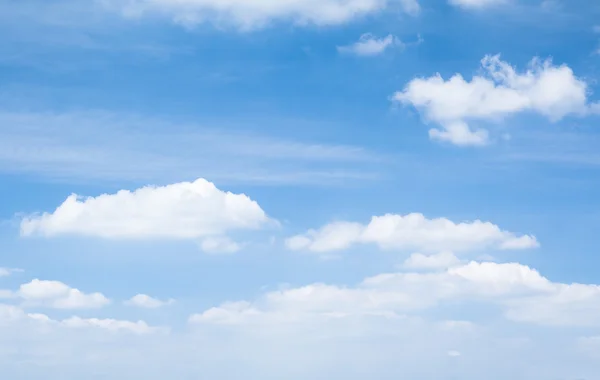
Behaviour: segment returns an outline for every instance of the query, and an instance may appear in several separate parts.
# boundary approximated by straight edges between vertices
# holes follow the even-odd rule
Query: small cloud
[[[219,236],[217,237],[209,237],[202,240],[200,244],[201,250],[206,253],[213,254],[229,254],[237,252],[243,247],[236,242],[225,236]]]
[[[22,269],[12,268],[4,268],[0,267],[0,277],[6,277],[11,275],[15,273],[20,273],[24,271]]]
[[[426,255],[419,253],[414,253],[404,262],[403,267],[410,269],[445,269],[459,264],[462,262],[451,252],[443,252],[433,255]]]
[[[461,355],[460,351],[452,350],[447,352],[447,355],[451,357],[460,357]]]
[[[151,309],[155,309],[172,304],[176,301],[172,299],[165,301],[159,300],[144,294],[139,294],[124,302],[128,306],[133,306],[137,307]]]
[[[509,0],[448,0],[449,4],[458,7],[465,9],[482,9],[491,7],[505,4],[511,1]],[[544,2],[549,1],[547,0]]]
[[[337,47],[340,53],[345,53],[354,54],[360,56],[375,56],[384,53],[388,48],[395,47],[404,48],[405,44],[400,39],[395,36],[391,35],[381,38],[377,38],[370,33],[366,33],[361,36],[358,41],[350,45]]]

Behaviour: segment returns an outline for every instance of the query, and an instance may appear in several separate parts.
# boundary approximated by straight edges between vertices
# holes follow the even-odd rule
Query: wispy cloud
[[[600,143],[600,136],[592,129],[581,127],[576,132],[571,130],[543,131],[538,130],[520,133],[506,146],[494,156],[496,160],[511,162],[515,161],[563,166],[580,167],[600,167],[600,154],[597,148]]]
[[[399,38],[390,34],[382,38],[378,38],[371,34],[367,33],[362,35],[357,42],[344,46],[340,46],[337,48],[340,53],[352,54],[360,56],[375,56],[383,53],[390,48],[395,47],[403,49],[405,45]]]
[[[117,180],[169,182],[201,177],[220,182],[247,182],[267,184],[311,184],[327,185],[354,180],[374,179],[378,177],[378,166],[383,158],[360,147],[306,143],[227,129],[227,131],[190,124],[181,124],[139,116],[90,111],[66,113],[36,113],[0,112],[0,171],[32,173],[54,180]]]

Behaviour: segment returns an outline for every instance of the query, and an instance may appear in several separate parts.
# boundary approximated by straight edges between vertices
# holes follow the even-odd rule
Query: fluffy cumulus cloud
[[[414,250],[430,252],[451,251],[470,251],[482,249],[521,249],[534,248],[539,245],[535,237],[528,235],[520,235],[504,230],[492,223],[479,221],[456,223],[446,218],[428,219],[423,214],[414,213],[406,215],[389,214],[381,216],[374,216],[368,224],[345,222],[335,222],[324,226],[317,230],[310,230],[303,234],[291,237],[286,240],[287,247],[292,250],[305,250],[324,253],[346,249],[354,245],[371,243],[376,244],[382,249],[395,250]]]
[[[600,287],[595,285],[565,284],[552,282],[530,267],[515,263],[470,262],[433,273],[400,272],[379,275],[365,279],[358,285],[351,287],[317,284],[271,292],[254,302],[230,302],[190,317],[190,322],[196,324],[240,325],[253,324],[301,324],[324,321],[363,318],[375,318],[383,320],[395,320],[418,315],[425,310],[433,309],[449,301],[467,308],[474,303],[494,305],[501,308],[507,320],[547,325],[576,326],[600,326]]]
[[[100,293],[93,293],[87,294],[58,281],[47,281],[35,279],[30,282],[22,285],[17,293],[24,301],[27,306],[40,306],[61,309],[94,309],[103,307],[109,304],[110,300]]]
[[[108,194],[86,198],[75,195],[69,196],[54,212],[31,216],[23,219],[21,223],[21,232],[22,236],[40,235],[45,236],[68,235],[77,235],[92,236],[111,239],[192,239],[221,235],[232,230],[257,229],[269,222],[269,218],[257,203],[244,194],[235,194],[218,189],[214,184],[203,179],[199,179],[194,182],[183,182],[161,187],[150,186],[141,188],[134,191],[122,190],[114,194]]]
[[[178,23],[188,26],[192,26],[207,22],[215,23],[219,25],[231,25],[244,30],[256,29],[278,21],[290,21],[299,25],[339,25],[358,18],[378,13],[389,8],[400,9],[404,12],[413,15],[417,14],[420,9],[418,0],[229,0],[225,1],[219,0],[131,0],[126,2],[119,0],[101,0],[103,4],[110,9],[116,10],[127,17],[156,16],[166,16]]]
[[[173,299],[171,299],[164,301],[154,298],[144,294],[138,294],[133,297],[125,302],[126,305],[150,309],[154,309],[169,305],[175,302]]]
[[[358,41],[350,45],[337,47],[340,53],[345,53],[354,54],[360,56],[375,56],[384,53],[389,48],[394,47],[403,47],[404,45],[401,40],[391,34],[382,38],[378,38],[371,34],[363,34]]]
[[[432,139],[446,141],[456,145],[484,145],[490,142],[488,130],[470,125],[477,121],[499,121],[506,117],[524,112],[533,112],[556,122],[568,115],[585,115],[591,112],[596,112],[597,104],[589,104],[587,98],[588,92],[586,82],[576,76],[571,68],[566,65],[554,65],[550,60],[542,61],[536,58],[531,61],[527,70],[519,72],[511,65],[501,60],[499,56],[485,56],[481,62],[483,73],[468,80],[458,73],[446,80],[438,74],[427,78],[416,78],[409,82],[403,90],[394,94],[393,99],[397,102],[416,107],[423,115],[425,119],[441,126],[430,130],[429,134]]]

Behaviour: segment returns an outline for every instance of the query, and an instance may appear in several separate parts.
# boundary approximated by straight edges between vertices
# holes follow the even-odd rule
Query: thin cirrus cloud
[[[403,12],[413,15],[419,14],[420,7],[417,0],[268,0],[235,0],[224,2],[220,0],[134,0],[125,2],[118,0],[102,0],[101,3],[108,9],[119,13],[127,18],[152,17],[167,17],[175,22],[189,27],[204,23],[232,26],[242,30],[252,30],[266,26],[274,22],[283,21],[291,22],[298,25],[314,25],[321,26],[340,25],[358,18],[378,13],[386,10],[393,5],[399,7]]]
[[[0,110],[0,172],[25,173],[60,182],[99,182],[172,183],[201,176],[215,181],[231,183],[298,184],[323,186],[344,184],[356,181],[375,180],[381,177],[382,166],[386,158],[358,146],[326,145],[313,142],[304,143],[236,129],[209,128],[196,124],[177,123],[159,118],[102,111],[89,111],[58,113],[32,112],[15,112]],[[15,94],[3,94],[11,98]],[[293,123],[292,119],[284,123]]]
[[[155,309],[159,308],[173,304],[176,300],[171,299],[164,301],[154,298],[145,294],[137,294],[130,299],[125,301],[125,305],[149,309]]]
[[[22,269],[14,268],[8,268],[0,267],[0,277],[6,277],[10,276],[15,273],[19,273],[24,271]]]
[[[391,34],[381,38],[378,38],[370,33],[366,33],[361,36],[358,41],[352,44],[338,47],[338,52],[342,53],[368,57],[369,56],[376,56],[382,54],[387,50],[394,47],[403,48],[405,44],[398,38]]]
[[[481,146],[490,143],[489,131],[483,128],[470,126],[471,122],[499,121],[509,116],[525,112],[536,113],[554,122],[558,121],[569,115],[582,116],[599,111],[598,104],[588,104],[588,84],[576,76],[571,68],[566,65],[555,65],[549,60],[542,61],[536,58],[531,61],[527,70],[520,73],[498,55],[484,57],[481,62],[484,75],[476,75],[469,81],[464,79],[462,75],[456,74],[446,81],[439,74],[426,78],[416,78],[409,82],[402,91],[396,92],[393,96],[393,101],[406,105],[411,105],[421,112],[426,120],[437,124],[441,127],[429,129],[430,139],[448,142],[460,146]]]
[[[200,243],[200,247],[203,252],[210,254],[229,254],[237,252],[242,248],[242,244],[239,243],[226,236],[212,236],[203,239]]]
[[[438,272],[416,273],[395,273],[383,274],[364,279],[360,284],[350,287],[321,284],[316,284],[270,292],[255,301],[228,302],[200,313],[191,315],[189,321],[193,324],[240,326],[263,324],[271,326],[297,326],[301,324],[321,323],[334,320],[338,326],[345,320],[354,321],[359,317],[366,322],[374,318],[376,324],[386,320],[392,321],[416,315],[425,310],[432,310],[447,300],[464,305],[470,304],[473,300],[499,306],[505,319],[515,322],[552,326],[598,326],[600,319],[600,287],[596,285],[554,283],[532,268],[516,263],[471,262]]]
[[[454,6],[460,7],[466,9],[483,9],[494,6],[508,4],[513,0],[448,0],[448,3]]]
[[[101,308],[110,304],[110,300],[100,293],[93,293],[87,294],[58,281],[49,281],[34,279],[31,282],[21,285],[17,293],[27,306],[38,306],[59,309],[94,309]]]
[[[496,249],[505,250],[534,248],[540,246],[535,237],[530,235],[519,235],[502,229],[494,224],[477,220],[472,222],[456,223],[446,218],[428,219],[423,214],[414,213],[406,215],[389,214],[381,216],[374,216],[368,224],[349,222],[335,222],[324,226],[317,230],[310,230],[305,233],[291,237],[286,240],[286,245],[290,250],[307,251],[322,253],[344,250],[358,244],[377,244],[381,249],[398,250],[422,250],[428,252],[438,252],[448,250],[457,252],[462,251],[471,251],[481,249]]]
[[[21,235],[26,236],[39,235],[49,237],[60,235],[78,235],[111,239],[169,239],[188,240],[222,235],[230,231],[241,230],[255,230],[275,222],[270,219],[257,203],[244,194],[236,194],[220,190],[212,183],[203,179],[199,179],[193,182],[183,182],[160,187],[152,186],[143,187],[134,191],[122,190],[114,194],[106,194],[95,197],[83,198],[76,195],[69,196],[54,212],[26,217],[21,221]]]

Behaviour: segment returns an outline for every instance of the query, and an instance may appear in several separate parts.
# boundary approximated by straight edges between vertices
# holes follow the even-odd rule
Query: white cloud
[[[104,307],[110,303],[110,300],[100,293],[93,293],[87,294],[58,281],[44,281],[35,279],[28,283],[21,285],[17,294],[25,301],[25,305],[36,306],[42,306],[60,309],[92,309]]]
[[[410,269],[433,269],[448,268],[457,265],[461,263],[460,259],[459,259],[451,252],[445,251],[447,252],[441,252],[437,254],[431,255],[426,255],[419,253],[413,253],[409,258],[405,260],[403,267]]]
[[[363,318],[377,318],[381,320],[392,320],[418,314],[425,309],[433,309],[446,300],[461,305],[465,310],[475,303],[487,303],[501,307],[508,320],[546,325],[579,326],[600,326],[600,286],[589,285],[553,283],[529,267],[515,263],[502,264],[472,262],[435,273],[397,273],[383,274],[368,278],[353,288],[321,284],[316,284],[267,293],[255,302],[230,302],[190,317],[190,322],[196,324],[239,325],[254,324],[278,325],[299,324],[310,324],[314,322]]]
[[[14,292],[10,291],[11,290],[0,289],[0,299],[6,299],[15,298],[15,296]]]
[[[449,350],[451,351],[448,351],[447,355],[451,357],[457,357],[461,356],[461,353],[459,351],[453,350]]]
[[[0,267],[0,277],[6,277],[11,275],[14,273],[19,273],[23,271],[20,269],[10,268],[6,268]]]
[[[172,298],[166,301],[162,301],[149,296],[144,294],[138,294],[129,300],[125,302],[126,305],[139,307],[151,309],[158,308],[169,305],[175,302]]]
[[[468,9],[482,9],[488,7],[505,4],[509,3],[512,0],[448,0],[449,4],[463,8]]]
[[[122,190],[114,194],[106,194],[95,197],[83,198],[72,194],[52,213],[46,213],[25,218],[21,221],[21,235],[26,236],[35,235],[52,236],[68,234],[100,237],[111,239],[192,239],[221,234],[229,230],[250,229],[258,229],[270,220],[257,203],[245,195],[221,191],[210,182],[203,179],[199,179],[194,182],[184,182],[161,187],[147,186],[134,191]]]
[[[85,318],[74,316],[60,321],[55,320],[44,314],[34,313],[27,313],[17,306],[0,304],[0,323],[12,322],[13,323],[27,321],[37,323],[41,325],[49,325],[59,327],[64,327],[78,329],[100,329],[115,332],[130,332],[136,334],[147,334],[166,330],[167,329],[149,326],[145,321],[130,322],[132,321],[109,319]]]
[[[363,56],[375,56],[384,53],[389,48],[394,46],[403,47],[404,45],[401,40],[391,34],[382,38],[378,38],[368,33],[362,35],[357,42],[347,46],[339,46],[338,51],[342,53],[348,53]]]
[[[508,307],[507,317],[516,321],[533,323],[551,326],[598,326],[600,318],[600,286],[596,285],[574,284],[556,284],[555,291],[549,294],[544,294],[512,300],[507,303]]]
[[[203,252],[211,254],[228,253],[234,253],[238,251],[242,248],[241,245],[236,242],[225,236],[215,236],[213,237],[208,237],[202,240],[200,246]]]
[[[12,305],[0,304],[0,323],[12,322],[21,319],[25,315],[23,311],[19,307]]]
[[[519,235],[501,229],[492,223],[479,221],[456,223],[445,218],[428,219],[422,214],[414,213],[406,215],[389,214],[372,218],[369,224],[365,225],[359,223],[337,222],[326,225],[318,230],[310,230],[305,234],[294,236],[286,240],[286,246],[292,250],[306,250],[316,252],[325,252],[342,250],[357,244],[375,243],[382,249],[407,250],[420,250],[429,252],[452,251],[469,251],[481,249],[519,249],[534,248],[539,245],[535,237],[528,235]]]
[[[420,9],[417,0],[229,0],[225,1],[219,0],[133,0],[125,2],[118,0],[102,0],[105,6],[120,12],[127,17],[141,17],[145,15],[165,16],[170,18],[177,23],[190,26],[208,22],[228,26],[233,26],[243,30],[256,29],[277,21],[288,21],[298,25],[336,25],[345,23],[354,19],[377,13],[386,10],[390,5],[398,6],[406,13],[414,15],[418,13]]]
[[[86,319],[78,317],[72,317],[59,322],[64,326],[71,328],[75,328],[79,329],[84,328],[96,328],[114,332],[125,331],[137,334],[147,334],[155,332],[159,329],[149,326],[145,321],[139,321],[135,322],[111,319],[102,319],[92,318]]]
[[[456,74],[446,81],[439,74],[426,78],[416,78],[409,82],[403,90],[394,94],[393,99],[403,104],[412,105],[422,112],[425,118],[440,125],[442,129],[432,129],[428,132],[431,138],[450,142],[456,145],[486,145],[489,141],[488,130],[472,127],[467,123],[475,120],[486,121],[497,121],[509,116],[528,111],[537,113],[553,121],[557,121],[568,115],[577,115],[581,116],[594,111],[595,105],[588,104],[586,82],[576,77],[571,69],[566,65],[554,66],[550,60],[542,61],[536,58],[531,61],[528,70],[521,73],[497,56],[485,56],[481,62],[484,75],[475,76],[469,81],[465,80],[462,75]]]

